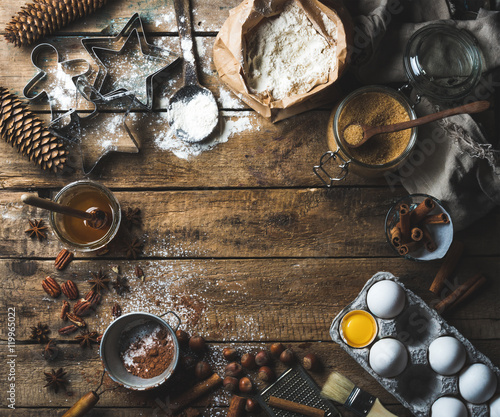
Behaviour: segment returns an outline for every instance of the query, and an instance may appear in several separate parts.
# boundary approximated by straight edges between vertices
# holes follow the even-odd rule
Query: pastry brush
[[[363,417],[397,417],[386,409],[377,398],[356,386],[347,378],[337,372],[332,372],[322,390],[321,395],[326,398],[342,404],[357,415]]]

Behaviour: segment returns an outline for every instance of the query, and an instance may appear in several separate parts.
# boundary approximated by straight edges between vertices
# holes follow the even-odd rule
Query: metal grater
[[[260,393],[256,398],[263,409],[272,417],[304,417],[300,414],[268,406],[269,397],[273,396],[324,410],[326,417],[341,417],[340,413],[333,405],[330,401],[321,397],[319,388],[313,380],[301,366],[297,365],[284,372],[276,381]]]

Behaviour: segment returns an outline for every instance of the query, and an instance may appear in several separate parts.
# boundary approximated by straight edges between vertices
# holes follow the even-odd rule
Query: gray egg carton
[[[330,336],[390,393],[417,417],[429,417],[432,405],[436,399],[445,395],[456,396],[462,400],[468,408],[470,417],[488,417],[490,413],[488,404],[475,405],[467,402],[460,397],[457,376],[443,376],[436,373],[432,370],[428,362],[428,348],[431,342],[438,337],[446,335],[453,336],[464,344],[467,354],[465,367],[470,364],[480,362],[491,368],[500,380],[500,369],[494,365],[485,355],[481,353],[454,327],[448,324],[436,311],[432,309],[419,297],[409,290],[392,273],[380,272],[369,279],[354,301],[344,308],[334,319],[330,328]],[[353,310],[368,310],[366,296],[369,288],[375,283],[384,280],[392,280],[404,289],[406,296],[406,304],[404,310],[393,319],[382,319],[375,316],[378,326],[378,335],[372,344],[365,348],[353,348],[346,344],[340,334],[340,323],[345,314]],[[368,360],[370,348],[374,342],[384,337],[393,337],[402,342],[408,350],[408,364],[401,374],[393,378],[382,377],[373,371]]]

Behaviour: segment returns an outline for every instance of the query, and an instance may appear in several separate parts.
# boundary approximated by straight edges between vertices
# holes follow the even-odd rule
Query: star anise
[[[141,210],[138,208],[130,208],[130,207],[122,211],[123,219],[126,221],[124,222],[128,228],[132,228],[134,226],[140,226],[142,222],[141,217]]]
[[[29,220],[30,229],[25,230],[25,233],[28,233],[30,238],[34,238],[35,237],[39,239],[39,241],[43,241],[42,240],[47,238],[45,231],[47,228],[47,226],[43,226],[43,220]]]
[[[91,272],[92,278],[93,279],[88,280],[88,283],[91,284],[91,290],[99,294],[103,291],[108,289],[108,287],[110,280],[105,273],[104,274],[101,268],[97,273]]]
[[[59,349],[56,344],[55,340],[51,339],[50,339],[46,345],[43,352],[44,357],[47,361],[51,361],[55,359],[58,355],[59,353]]]
[[[68,382],[64,377],[66,373],[63,368],[59,368],[56,372],[53,368],[50,372],[44,372],[47,384],[43,387],[49,387],[54,389],[57,394],[60,388],[66,389],[66,385]]]
[[[79,341],[80,346],[83,348],[87,348],[87,347],[91,348],[92,343],[97,343],[97,339],[99,335],[97,332],[90,332],[87,330],[83,331],[79,334],[80,335],[75,336],[75,340]]]
[[[47,336],[50,332],[48,325],[40,323],[39,322],[36,326],[32,326],[31,328],[31,332],[30,339],[35,340],[39,343],[44,343],[48,341],[48,336]]]
[[[132,259],[136,260],[138,256],[142,253],[142,249],[144,245],[138,238],[134,238],[124,249],[125,249],[126,255],[128,259]]]
[[[126,292],[130,292],[130,288],[128,284],[127,283],[127,279],[119,276],[117,276],[115,281],[113,283],[113,288],[114,288],[118,295],[123,296]]]

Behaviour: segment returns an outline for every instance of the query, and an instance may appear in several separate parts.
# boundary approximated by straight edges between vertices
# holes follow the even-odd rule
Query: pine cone
[[[53,33],[77,19],[81,17],[87,16],[103,6],[107,0],[34,0],[33,2],[23,6],[7,25],[5,37],[7,41],[13,43],[17,46],[24,46],[32,44],[40,38]]]
[[[63,143],[45,127],[43,122],[27,109],[20,99],[16,96],[9,93],[7,89],[0,87],[0,135],[22,154],[27,156],[31,160],[40,165],[42,169],[56,172],[62,169],[67,159],[68,152],[65,148]]]

